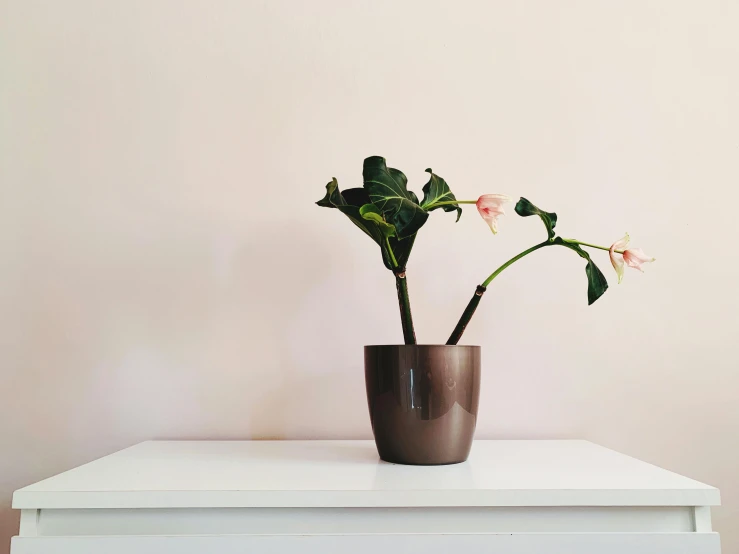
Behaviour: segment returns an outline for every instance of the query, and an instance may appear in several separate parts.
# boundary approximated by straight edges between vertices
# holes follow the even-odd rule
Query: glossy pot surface
[[[480,346],[440,345],[385,345],[381,346],[365,346],[365,377],[368,403],[373,432],[380,457],[387,462],[416,465],[437,465],[464,462],[469,455],[476,425],[480,383]]]

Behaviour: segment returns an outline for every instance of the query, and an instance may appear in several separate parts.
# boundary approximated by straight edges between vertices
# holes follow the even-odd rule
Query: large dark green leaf
[[[428,182],[423,188],[424,196],[421,203],[421,207],[429,212],[439,208],[446,212],[450,212],[457,211],[457,222],[460,218],[462,213],[462,208],[458,205],[449,204],[438,206],[433,205],[439,202],[443,202],[456,201],[456,197],[454,196],[445,180],[432,172],[431,167],[425,170],[430,174],[430,178]]]
[[[537,207],[524,197],[521,197],[515,207],[515,210],[518,215],[525,217],[535,215],[539,216],[543,222],[547,230],[548,236],[551,241],[555,235],[554,229],[557,222],[557,214],[552,212],[545,212]]]
[[[323,199],[319,200],[316,204],[323,207],[336,208],[349,217],[352,222],[379,244],[383,242],[384,235],[381,233],[376,224],[363,218],[360,213],[361,206],[369,202],[369,198],[364,189],[358,188],[346,190],[342,193],[339,189],[337,180],[335,178],[326,185],[326,194]]]
[[[368,193],[365,189],[361,188],[348,189],[342,192],[339,189],[337,180],[335,178],[326,185],[326,195],[315,204],[323,207],[336,208],[346,215],[350,220],[380,246],[383,262],[388,269],[393,270],[393,265],[385,243],[385,233],[378,222],[364,217],[361,213],[362,206],[371,205]],[[407,261],[413,243],[414,237],[399,241],[394,237],[390,237],[390,243],[399,265],[404,266]]]
[[[592,260],[589,254],[578,245],[565,241],[560,237],[556,237],[552,242],[566,247],[572,250],[587,261],[586,268],[585,268],[588,281],[588,305],[592,304],[605,293],[608,288],[608,284],[604,275]]]
[[[405,239],[415,234],[426,221],[429,214],[419,205],[417,196],[407,189],[407,180],[404,174],[396,169],[387,167],[384,157],[374,156],[365,159],[363,169],[364,188],[368,191],[370,200],[380,211],[385,217],[386,221],[394,226],[399,239]]]

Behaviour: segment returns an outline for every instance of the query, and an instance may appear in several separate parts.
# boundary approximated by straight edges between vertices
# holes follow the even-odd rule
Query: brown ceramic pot
[[[415,465],[438,465],[464,462],[469,454],[475,430],[479,399],[480,373],[480,347],[451,345],[387,345],[383,346],[365,346],[365,374],[368,403],[373,432],[380,457],[387,462]]]

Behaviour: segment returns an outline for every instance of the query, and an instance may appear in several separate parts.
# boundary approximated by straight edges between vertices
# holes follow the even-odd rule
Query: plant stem
[[[398,267],[398,263],[393,251],[390,245],[389,239],[386,235],[385,240],[387,249],[394,269]]]
[[[465,309],[460,319],[446,343],[448,345],[456,345],[464,332],[470,320],[474,314],[481,299],[487,287],[478,286],[472,298]]]
[[[491,282],[504,270],[517,261],[529,254],[541,248],[558,243],[548,241],[544,241],[524,251],[510,259],[493,272],[476,290],[446,344],[449,345],[456,345],[460,339],[477,308],[482,296]],[[574,244],[609,251],[609,247],[592,244],[572,239],[562,239],[565,243]],[[618,254],[623,254],[625,250],[615,250]]]
[[[502,265],[491,274],[482,284],[483,287],[487,287],[501,272],[514,263],[529,254],[539,249],[552,244],[552,243],[548,241],[544,241],[520,253],[509,260]]]
[[[399,268],[398,263],[391,246],[388,237],[385,237],[386,247],[393,266],[393,272],[395,276],[401,320],[405,344],[416,344],[415,332],[413,323],[407,284],[405,268]]]
[[[497,269],[476,289],[475,293],[469,302],[446,344],[449,345],[456,345],[459,341],[476,310],[483,295],[487,287],[501,272],[514,263],[529,254],[543,247],[554,244],[548,241],[544,241],[526,250],[515,256],[506,262]]]
[[[406,277],[405,272],[395,274],[399,305],[405,345],[409,345],[416,344],[416,339],[411,310]]]
[[[580,241],[573,239],[563,239],[565,242],[598,249],[606,251],[611,249],[608,247],[592,244]],[[615,250],[616,253],[623,254],[625,250]]]

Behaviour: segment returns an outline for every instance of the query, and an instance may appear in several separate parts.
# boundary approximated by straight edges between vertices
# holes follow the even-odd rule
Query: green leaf
[[[603,295],[608,288],[608,283],[604,275],[593,261],[589,259],[586,268],[586,272],[588,280],[588,304],[591,305]]]
[[[362,206],[359,211],[360,215],[365,219],[375,222],[385,237],[390,237],[395,235],[395,227],[391,224],[387,223],[377,207],[373,204],[369,203]]]
[[[389,244],[395,257],[399,267],[405,267],[407,263],[410,253],[416,237],[415,234],[405,239],[398,239],[395,235],[395,227],[385,221],[376,206],[372,204],[365,204],[360,209],[360,214],[366,219],[376,222],[380,229],[389,239]],[[389,256],[383,250],[383,255],[387,256],[389,262]],[[392,269],[391,264],[388,269]],[[386,247],[383,243],[382,248]],[[357,189],[362,191],[365,189]]]
[[[365,189],[361,188],[348,189],[342,192],[339,189],[337,180],[335,178],[326,185],[326,195],[315,204],[323,207],[336,208],[347,216],[351,221],[380,246],[383,262],[387,269],[393,270],[393,265],[385,243],[385,231],[381,227],[379,222],[363,217],[361,213],[361,208],[370,203],[369,195]],[[392,236],[388,239],[394,254],[400,266],[404,267],[407,262],[415,237],[415,235],[400,241]]]
[[[608,284],[604,275],[592,260],[589,254],[578,245],[567,242],[560,237],[556,237],[552,242],[566,247],[576,252],[581,257],[587,260],[586,268],[585,268],[588,281],[588,304],[591,305],[603,295],[608,288]]]
[[[379,231],[377,225],[364,219],[359,212],[360,206],[366,203],[364,200],[369,201],[368,197],[363,189],[349,189],[341,193],[339,189],[337,180],[334,177],[326,186],[326,194],[323,199],[316,202],[317,205],[330,208],[336,208],[349,217],[352,222],[379,244],[383,242],[383,235]],[[346,196],[350,196],[348,202]]]
[[[394,226],[399,239],[405,239],[415,234],[428,218],[428,213],[419,205],[417,196],[407,189],[407,180],[404,174],[395,168],[387,168],[385,158],[374,156],[365,159],[363,170],[364,187],[368,192],[370,200],[382,213],[386,221]]]
[[[432,172],[431,168],[425,169],[430,175],[429,181],[423,188],[424,196],[420,207],[429,212],[439,208],[446,212],[457,211],[457,217],[456,221],[459,221],[462,213],[462,208],[458,205],[449,204],[438,206],[433,205],[439,202],[443,202],[456,201],[456,197],[454,196],[445,180]]]
[[[554,229],[557,222],[557,214],[552,212],[545,212],[537,207],[524,197],[521,197],[515,207],[515,210],[517,214],[523,217],[534,215],[539,216],[543,222],[547,230],[548,236],[550,241],[554,238],[555,234]]]
[[[326,186],[326,193],[323,199],[316,202],[316,204],[322,207],[335,208],[341,205],[345,205],[346,203],[339,190],[336,178],[333,178]]]

